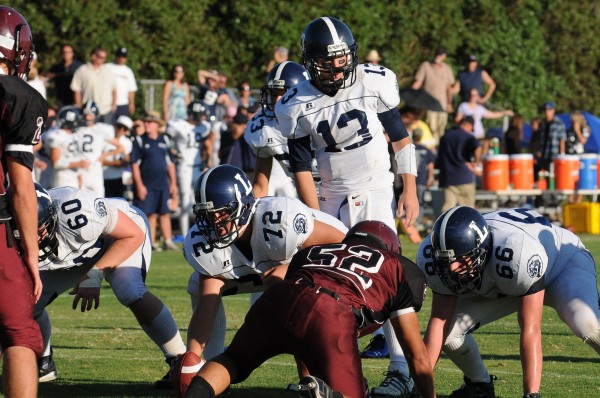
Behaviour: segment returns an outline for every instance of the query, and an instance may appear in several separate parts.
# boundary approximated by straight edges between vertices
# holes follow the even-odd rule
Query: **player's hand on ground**
[[[81,301],[81,312],[90,311],[92,308],[97,309],[100,303],[99,299],[100,293],[100,288],[92,287],[81,287],[79,283],[78,283],[69,294],[75,296],[73,300],[72,306],[73,310],[77,309],[80,299]]]

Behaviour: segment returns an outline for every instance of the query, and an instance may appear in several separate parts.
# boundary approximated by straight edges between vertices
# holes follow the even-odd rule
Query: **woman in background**
[[[182,65],[174,65],[171,71],[170,77],[165,84],[163,92],[163,110],[164,120],[182,119],[187,120],[187,106],[190,102],[190,92],[189,85],[184,80],[184,69]]]

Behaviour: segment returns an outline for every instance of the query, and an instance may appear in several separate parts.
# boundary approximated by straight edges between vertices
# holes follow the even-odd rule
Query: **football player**
[[[256,163],[253,181],[253,190],[255,197],[272,196],[297,197],[296,189],[294,185],[293,176],[290,167],[287,139],[282,136],[274,112],[275,104],[288,89],[301,81],[308,80],[308,73],[304,67],[291,61],[287,61],[273,66],[266,79],[266,84],[261,88],[260,101],[262,111],[256,114],[247,124],[244,134],[244,138],[256,156]]]
[[[211,125],[207,120],[210,111],[202,101],[194,100],[188,106],[187,111],[188,119],[170,119],[167,124],[166,132],[173,140],[176,152],[177,164],[177,176],[179,185],[180,203],[180,211],[179,224],[182,235],[186,235],[189,229],[189,218],[192,213],[193,193],[193,185],[205,167],[208,154],[203,143],[211,136]]]
[[[142,212],[122,199],[115,198],[105,199],[86,189],[80,190],[68,187],[46,190],[36,184],[39,218],[39,268],[44,287],[41,298],[35,306],[34,315],[42,331],[45,352],[40,365],[40,381],[49,381],[57,377],[50,347],[51,324],[45,307],[55,298],[74,286],[73,310],[81,303],[81,312],[98,308],[101,282],[105,278],[119,301],[131,310],[146,334],[161,350],[168,361],[185,351],[185,346],[175,322],[168,308],[146,288],[145,280],[150,267],[151,249],[147,218]]]
[[[434,397],[433,371],[421,336],[417,314],[423,303],[425,291],[425,277],[416,265],[401,255],[400,245],[395,231],[379,221],[361,221],[351,228],[341,243],[316,245],[301,251],[293,257],[284,281],[269,288],[250,309],[243,324],[224,353],[205,364],[194,378],[185,377],[189,387],[184,384],[176,393],[184,393],[185,397],[212,398],[224,391],[230,384],[242,382],[267,359],[282,353],[294,354],[306,364],[311,376],[302,378],[300,384],[287,387],[306,397],[339,398],[343,397],[360,398],[367,396],[356,337],[370,333],[380,326],[386,319],[390,319],[395,331],[410,359],[410,367],[418,386],[421,397]]]
[[[98,196],[103,197],[105,193],[103,167],[102,160],[107,157],[124,152],[123,146],[115,136],[115,131],[113,125],[102,123],[95,123],[99,113],[99,109],[94,101],[88,101],[82,105],[82,112],[84,119],[84,125],[76,130],[75,136],[82,159],[88,162],[88,167],[84,168],[80,171],[82,182],[82,187],[94,191]],[[116,148],[108,152],[104,151],[109,144]]]
[[[74,134],[76,129],[83,125],[83,116],[79,108],[75,106],[67,106],[60,109],[57,115],[58,124],[58,128],[49,130],[44,141],[44,149],[50,159],[53,171],[53,175],[51,187],[61,187],[65,186],[70,187],[79,188],[81,185],[80,169],[84,169],[89,166],[89,162],[82,157]]]
[[[192,297],[194,310],[188,329],[188,349],[207,358],[211,358],[223,352],[226,326],[221,295],[261,291],[267,286],[282,279],[293,254],[300,248],[319,243],[340,242],[347,230],[340,221],[326,214],[308,207],[296,199],[280,197],[266,197],[257,199],[253,196],[251,183],[243,171],[231,165],[220,165],[203,173],[195,184],[195,199],[194,212],[197,222],[190,230],[184,240],[184,256],[195,271],[190,279],[188,290]]]
[[[300,199],[309,206],[339,218],[348,228],[361,220],[379,220],[396,230],[395,215],[401,216],[406,213],[405,225],[409,227],[415,222],[419,211],[416,189],[416,163],[415,148],[403,124],[397,107],[400,101],[397,81],[394,73],[381,65],[358,64],[358,46],[348,26],[340,20],[328,16],[311,21],[303,31],[301,41],[303,63],[310,75],[310,80],[301,82],[292,88],[276,103],[275,110],[280,130],[288,139],[291,169],[294,173]],[[373,392],[381,395],[402,396],[411,392],[413,384],[399,343],[388,322],[384,327],[391,358],[388,376]],[[402,176],[403,188],[396,209],[390,160],[388,154],[388,136],[394,150],[398,173]],[[311,174],[311,150],[314,146],[316,153],[317,166],[321,179],[318,198]]]
[[[440,216],[434,224],[433,231],[421,244],[417,258],[418,265],[426,274],[427,284],[433,291],[432,311],[425,337],[432,366],[436,363],[442,350],[464,372],[464,383],[460,389],[453,392],[451,397],[495,397],[493,378],[487,371],[472,333],[478,328],[517,311],[521,334],[519,351],[522,363],[524,398],[538,398],[542,373],[541,323],[543,306],[547,305],[555,309],[558,315],[576,335],[600,354],[600,304],[597,287],[596,265],[592,256],[575,234],[554,225],[537,212],[527,209],[509,209],[481,215],[477,210],[463,205],[451,209]]]
[[[36,398],[38,389],[36,356],[41,355],[42,343],[39,329],[32,316],[32,309],[42,290],[37,261],[36,219],[35,212],[36,206],[32,175],[34,163],[33,148],[40,140],[48,114],[48,105],[42,96],[26,82],[33,55],[33,43],[31,29],[24,17],[11,7],[0,6],[0,110],[0,218],[0,344],[3,350],[2,379],[2,394],[9,398]],[[9,221],[12,217],[15,223],[14,229],[25,235],[21,250],[13,243]],[[10,180],[12,196],[7,195],[6,187]]]

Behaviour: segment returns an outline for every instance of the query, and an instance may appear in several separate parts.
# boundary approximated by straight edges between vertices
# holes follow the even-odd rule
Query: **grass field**
[[[118,302],[105,282],[102,292],[100,309],[83,314],[71,309],[71,296],[62,295],[48,308],[53,324],[54,357],[59,373],[59,380],[40,385],[40,397],[171,397],[171,392],[153,389],[153,381],[162,377],[167,369],[160,352],[139,328],[132,314]],[[600,360],[593,350],[574,336],[551,309],[545,309],[543,328],[544,370],[541,391],[544,397],[600,397]],[[491,373],[497,375],[496,394],[502,397],[521,397],[521,367],[519,357],[519,331],[515,315],[479,329],[475,334],[485,361]],[[147,281],[149,289],[169,306],[185,338],[188,323],[191,313],[189,298],[185,290],[191,269],[178,252],[155,253]],[[253,397],[268,398],[294,396],[282,390],[284,386],[297,380],[293,358],[287,355],[273,358],[256,371],[247,381],[232,388],[228,396],[232,398]],[[444,356],[435,368],[436,386],[439,396],[447,395],[462,383],[461,372]],[[225,303],[228,320],[228,340],[241,324],[249,305],[248,295],[226,297]],[[387,367],[387,360],[366,360],[363,364],[365,375],[372,387],[379,384]],[[581,237],[600,265],[600,236],[588,235]],[[420,315],[422,330],[426,327],[431,304],[429,296]],[[418,246],[404,243],[404,254],[413,259]],[[369,342],[366,337],[361,344]]]

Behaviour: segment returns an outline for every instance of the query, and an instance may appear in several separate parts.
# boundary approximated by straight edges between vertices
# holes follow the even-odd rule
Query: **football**
[[[178,357],[176,361],[174,361],[171,378],[173,389],[177,397],[183,398],[192,380],[196,375],[200,369],[206,362],[194,352],[189,351]]]

